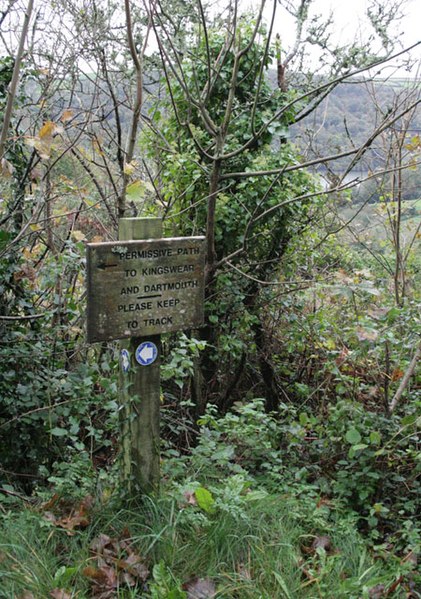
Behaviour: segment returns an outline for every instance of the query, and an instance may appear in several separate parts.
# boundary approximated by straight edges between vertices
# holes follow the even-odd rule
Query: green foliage
[[[128,582],[138,559],[146,565],[147,580],[135,585],[123,582],[112,590],[117,598],[141,597],[155,599],[181,599],[191,594],[194,588],[208,589],[206,597],[214,595],[230,599],[240,596],[246,599],[263,598],[354,597],[369,597],[376,585],[383,585],[391,597],[402,597],[419,583],[419,575],[411,559],[404,559],[389,545],[373,551],[367,547],[357,529],[355,516],[345,512],[333,501],[320,501],[318,497],[275,494],[244,501],[241,512],[237,510],[238,496],[223,490],[228,485],[221,479],[215,486],[220,497],[225,496],[225,507],[212,513],[204,512],[188,498],[171,497],[167,486],[167,496],[158,500],[147,499],[132,510],[119,510],[117,505],[99,502],[88,515],[87,527],[66,532],[69,519],[54,520],[45,507],[8,513],[2,520],[0,538],[2,589],[3,596],[8,597],[31,593],[36,597],[47,597],[55,589],[84,596],[95,596],[95,587],[90,587],[90,577],[95,573],[92,549],[112,540],[106,549],[130,547],[131,567],[122,556],[115,556],[115,564],[102,568],[109,578],[103,578],[102,592],[113,579],[112,573],[127,568]],[[254,491],[243,491],[243,498]]]
[[[392,418],[364,410],[359,404],[344,400],[329,406],[328,413],[320,416],[299,410],[293,406],[281,405],[282,415],[280,420],[264,411],[263,400],[253,400],[220,418],[211,407],[201,421],[202,429],[197,447],[193,448],[189,457],[177,456],[176,460],[183,463],[183,467],[173,468],[173,457],[168,465],[169,471],[185,480],[186,472],[192,472],[195,481],[204,480],[214,499],[211,512],[237,507],[237,515],[243,513],[248,501],[255,499],[254,490],[259,484],[259,491],[291,493],[313,499],[320,497],[340,502],[347,512],[358,518],[361,529],[366,530],[373,543],[380,544],[385,541],[386,535],[401,549],[409,548],[416,550],[420,543],[420,529],[412,527],[418,510],[417,497],[421,491],[419,479],[421,467],[417,450],[417,417],[403,419],[397,416]],[[177,486],[181,494],[188,488],[197,496],[196,482],[188,480]],[[222,497],[219,482],[225,479],[225,489]]]
[[[194,362],[199,356],[200,352],[204,350],[206,346],[206,342],[187,337],[184,333],[179,334],[177,342],[171,348],[170,359],[164,363],[161,369],[161,376],[163,381],[172,380],[178,387],[182,388],[187,378],[193,374],[194,366]]]
[[[279,261],[291,239],[299,233],[308,214],[308,204],[304,201],[288,202],[292,198],[317,190],[314,180],[303,170],[271,176],[227,177],[230,172],[256,172],[296,165],[299,158],[297,151],[287,140],[289,126],[294,120],[295,108],[289,107],[296,94],[273,89],[267,78],[267,69],[271,60],[271,51],[267,52],[265,32],[263,27],[252,41],[254,23],[240,20],[231,45],[224,30],[218,27],[209,28],[207,39],[199,33],[193,37],[190,48],[179,64],[179,77],[170,78],[168,100],[150,112],[156,128],[165,140],[165,152],[152,134],[145,134],[149,157],[157,162],[156,185],[166,206],[165,226],[168,233],[188,235],[207,234],[215,244],[216,260],[220,265],[209,284],[205,306],[207,327],[204,335],[208,343],[202,359],[206,393],[227,410],[232,401],[229,390],[232,386],[232,380],[241,376],[247,354],[247,371],[262,348],[256,346],[255,338],[261,328],[260,305],[267,300],[260,292],[259,280],[271,281],[279,269]],[[216,201],[214,237],[208,230],[209,221],[212,217],[209,201],[209,193],[215,193]],[[243,48],[244,52],[239,61],[234,83],[232,83],[237,63],[236,55]],[[204,113],[212,124],[207,126]],[[280,116],[274,120],[273,115],[278,112]],[[210,192],[212,184],[218,189]]]
[[[153,567],[153,581],[150,587],[150,595],[151,599],[185,599],[187,595],[181,588],[181,583],[175,579],[170,569],[169,569],[162,560]]]
[[[30,263],[38,259],[37,251],[28,256],[28,251],[17,246],[0,256],[0,266],[2,303],[0,314],[10,320],[0,320],[0,360],[2,372],[0,379],[0,457],[1,461],[0,480],[29,489],[39,480],[53,476],[57,468],[69,491],[79,490],[83,495],[84,479],[90,479],[89,473],[95,455],[111,444],[110,433],[115,430],[117,406],[116,401],[117,387],[113,375],[116,366],[111,353],[105,351],[97,362],[90,360],[85,361],[86,351],[77,339],[81,332],[79,323],[84,314],[83,304],[79,302],[81,269],[83,265],[78,248],[69,241],[65,253],[56,257],[52,256],[35,272]],[[54,290],[53,296],[44,294],[46,289]]]

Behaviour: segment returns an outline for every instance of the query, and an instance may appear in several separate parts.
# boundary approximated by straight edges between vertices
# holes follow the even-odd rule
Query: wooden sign
[[[183,238],[173,238],[110,242],[87,244],[87,285],[88,293],[87,328],[88,342],[93,342],[153,335],[185,329],[199,327],[203,322],[204,278],[205,246],[203,237],[187,237]]]

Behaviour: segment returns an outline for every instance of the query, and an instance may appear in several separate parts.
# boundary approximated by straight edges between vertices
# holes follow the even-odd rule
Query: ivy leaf
[[[358,430],[354,428],[350,428],[347,433],[345,437],[346,441],[352,445],[356,445],[359,444],[362,438]]]
[[[409,414],[411,415],[404,416],[401,421],[402,426],[409,426],[415,424],[417,417],[415,414]]]
[[[361,443],[359,444],[353,445],[352,448],[353,451],[356,452],[360,450],[366,449],[368,446],[367,444]]]
[[[0,249],[4,246],[6,246],[9,241],[12,237],[11,233],[8,232],[4,230],[0,230]]]
[[[68,431],[65,429],[56,427],[50,430],[50,434],[54,436],[61,437],[68,435]]]
[[[377,445],[379,445],[381,442],[381,436],[379,432],[377,431],[372,431],[370,434],[370,443]]]

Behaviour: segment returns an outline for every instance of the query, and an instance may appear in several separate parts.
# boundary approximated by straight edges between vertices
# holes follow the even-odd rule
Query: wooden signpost
[[[204,276],[205,248],[204,237],[162,238],[162,224],[159,218],[119,219],[119,241],[87,244],[87,285],[88,291],[87,326],[88,342],[128,339],[122,346],[120,358],[120,406],[122,467],[121,476],[125,488],[132,494],[138,490],[147,493],[157,491],[159,484],[159,426],[161,349],[160,334],[200,326],[203,322]]]

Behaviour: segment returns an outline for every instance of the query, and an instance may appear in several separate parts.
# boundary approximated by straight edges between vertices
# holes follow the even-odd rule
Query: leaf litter
[[[113,599],[116,595],[116,590],[124,586],[131,588],[144,585],[149,575],[149,570],[141,556],[136,552],[130,537],[129,530],[124,530],[121,539],[112,538],[102,533],[91,542],[90,550],[94,564],[83,568],[83,574],[91,581],[91,597],[98,599]]]

